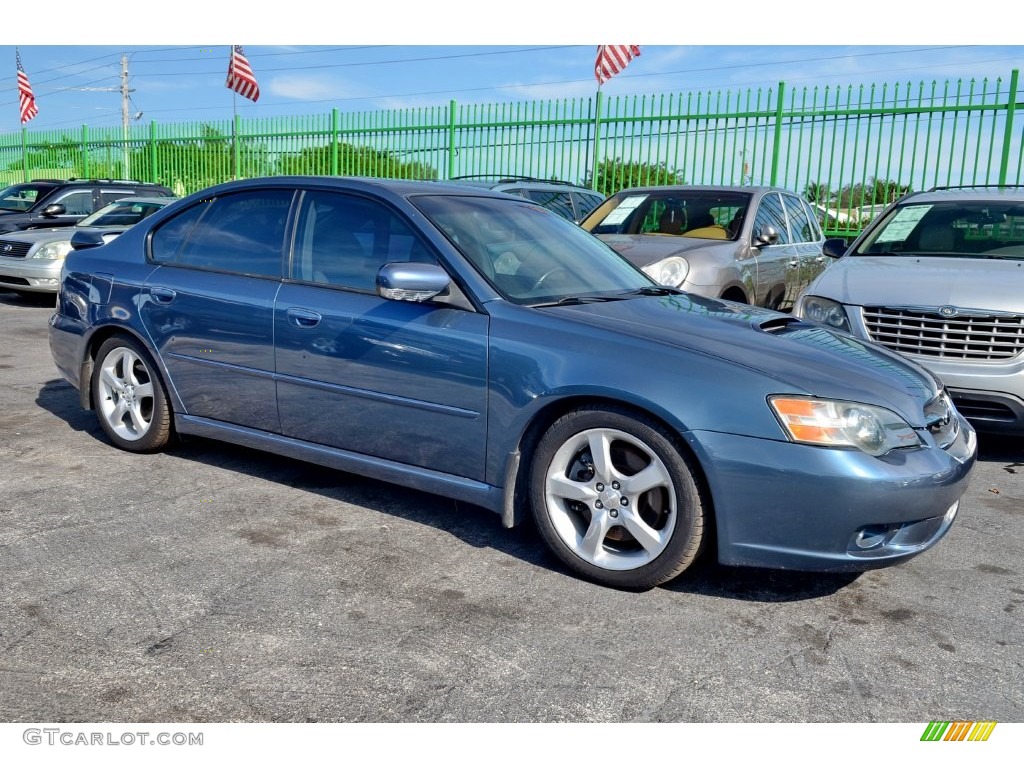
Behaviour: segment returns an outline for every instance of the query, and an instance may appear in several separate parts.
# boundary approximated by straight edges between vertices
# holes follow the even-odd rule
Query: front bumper
[[[853,449],[840,450],[712,432],[693,433],[715,504],[719,560],[722,564],[816,571],[858,571],[900,563],[934,546],[950,530],[976,458],[976,432],[961,418],[961,434],[949,453],[937,447],[893,451],[879,459]]]
[[[0,257],[0,288],[8,288],[13,290],[29,292],[58,293],[63,259],[6,258]]]

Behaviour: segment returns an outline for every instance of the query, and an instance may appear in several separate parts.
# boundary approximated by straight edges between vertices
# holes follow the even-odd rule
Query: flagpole
[[[591,186],[595,191],[599,191],[598,186],[598,171],[600,139],[600,117],[602,100],[601,99],[601,81],[599,78],[595,101],[595,119],[593,149]]]
[[[238,163],[237,140],[237,92],[232,88],[232,125],[231,132],[232,138],[231,147],[233,175],[233,180],[237,180],[239,174]],[[234,62],[234,47],[231,46],[229,52],[229,61]]]

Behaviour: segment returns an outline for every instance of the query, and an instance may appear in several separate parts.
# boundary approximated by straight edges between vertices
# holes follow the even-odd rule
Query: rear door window
[[[281,277],[287,219],[293,195],[291,190],[271,189],[237,193],[209,200],[192,207],[162,225],[153,235],[151,253],[154,260],[177,265],[257,276]]]

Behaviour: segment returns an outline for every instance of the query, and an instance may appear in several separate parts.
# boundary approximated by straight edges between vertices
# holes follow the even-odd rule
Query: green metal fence
[[[456,104],[416,109],[343,113],[219,122],[131,125],[127,129],[82,127],[73,131],[23,131],[0,136],[0,183],[43,177],[129,178],[163,183],[182,195],[231,178],[289,174],[344,175],[436,179],[475,174],[500,174],[555,178],[587,185],[608,194],[622,187],[651,183],[772,184],[799,192],[815,203],[830,233],[852,234],[885,204],[906,191],[941,185],[1019,184],[1023,126],[1014,121],[1018,102],[1018,70],[1007,79],[883,84],[792,89],[787,87],[642,96],[623,96],[475,105]]]

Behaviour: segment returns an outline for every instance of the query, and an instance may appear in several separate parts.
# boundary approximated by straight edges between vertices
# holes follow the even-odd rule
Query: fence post
[[[456,102],[453,98],[449,105],[449,135],[447,179],[451,179],[454,175],[455,167],[455,158],[457,150],[456,145]]]
[[[1017,97],[1017,90],[1019,70],[1013,69],[1011,75],[1007,104],[1003,144],[998,183],[1001,187],[1006,184],[1012,138],[1013,121]]]
[[[158,175],[159,171],[158,162],[157,141],[156,122],[151,120],[150,123],[150,139],[149,143],[150,155],[150,181],[154,183],[158,182]]]
[[[777,179],[782,135],[782,122],[784,90],[784,82],[779,81],[779,85],[775,117],[775,127],[773,145],[773,153],[769,183],[773,186],[777,184]]]
[[[335,176],[339,175],[339,148],[340,114],[338,108],[332,109],[332,125],[330,171],[331,175]]]
[[[240,116],[236,114],[234,118],[233,126],[234,136],[233,148],[234,180],[241,178],[241,160],[240,141],[241,135],[240,126],[241,128]]]
[[[83,178],[90,178],[89,158],[88,149],[89,134],[88,131],[88,125],[84,124],[82,126],[81,152],[82,164],[82,172]]]
[[[23,175],[23,181],[28,183],[29,179],[28,159],[27,146],[27,129],[22,126],[21,133],[23,155],[22,153]]]

